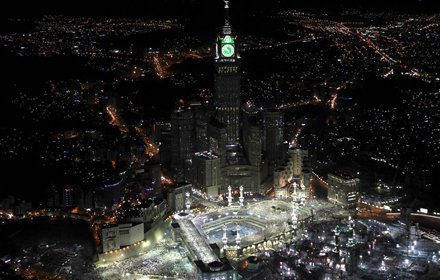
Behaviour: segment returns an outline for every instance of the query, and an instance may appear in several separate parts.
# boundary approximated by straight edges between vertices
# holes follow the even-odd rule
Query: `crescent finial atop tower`
[[[224,0],[225,4],[225,26],[229,26],[229,0]]]

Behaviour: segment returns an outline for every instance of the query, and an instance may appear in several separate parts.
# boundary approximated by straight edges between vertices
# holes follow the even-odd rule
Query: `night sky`
[[[192,17],[197,16],[201,18],[209,17],[218,12],[218,7],[223,7],[222,0],[165,0],[163,1],[136,1],[118,2],[115,6],[114,2],[102,1],[34,1],[25,4],[21,1],[10,1],[7,6],[3,6],[0,12],[1,17],[14,17],[18,16],[29,17],[51,14],[61,14],[75,16],[79,16],[130,17]],[[327,1],[319,0],[297,1],[284,0],[272,1],[234,0],[230,2],[231,8],[234,8],[234,12],[279,10],[288,9],[297,9],[315,11],[336,11],[343,7],[360,7],[373,10],[393,10],[405,12],[433,12],[439,9],[440,5],[437,0],[412,0],[408,1],[392,0],[356,0],[358,1],[346,0]]]
[[[77,17],[81,16],[98,18],[119,17],[152,18],[162,19],[167,18],[190,19],[184,24],[198,36],[207,41],[213,40],[220,30],[224,20],[223,13],[224,2],[220,0],[175,0],[149,1],[122,1],[117,3],[100,1],[40,1],[34,1],[25,4],[21,1],[11,1],[0,9],[0,34],[10,34],[16,32],[25,32],[33,29],[32,21],[25,22],[7,21],[8,18],[19,18],[38,19],[45,15],[62,15]],[[297,1],[288,0],[270,1],[230,0],[231,12],[231,22],[238,34],[250,34],[246,32],[260,28],[255,24],[258,19],[276,11],[293,10],[322,13],[322,12],[337,13],[346,8],[361,8],[376,11],[393,11],[417,13],[434,13],[440,11],[440,4],[438,0],[413,0],[409,1],[387,0],[369,0],[351,1],[347,0],[327,1],[319,0]],[[8,94],[14,94],[23,90],[38,92],[46,91],[48,85],[40,82],[48,80],[43,71],[38,71],[43,67],[61,68],[63,63],[73,67],[65,67],[66,71],[60,72],[56,78],[62,79],[71,76],[70,69],[75,69],[75,63],[79,65],[85,64],[78,57],[66,56],[62,58],[44,58],[29,57],[23,58],[6,53],[0,47],[0,60],[2,66],[0,70],[0,82],[5,90],[3,103],[0,107],[2,119],[9,119],[9,124],[14,122],[9,117],[15,113],[10,112],[8,106]],[[23,159],[18,159],[11,168],[11,162],[3,161],[3,170],[17,173],[17,179],[22,174],[26,173],[26,185],[31,186],[34,181],[33,177],[37,177],[39,173],[38,167],[24,164]],[[22,170],[18,166],[28,166]]]

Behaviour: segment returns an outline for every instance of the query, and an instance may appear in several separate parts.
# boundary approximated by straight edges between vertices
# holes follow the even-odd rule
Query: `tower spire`
[[[229,0],[224,0],[225,4],[225,26],[229,26]]]

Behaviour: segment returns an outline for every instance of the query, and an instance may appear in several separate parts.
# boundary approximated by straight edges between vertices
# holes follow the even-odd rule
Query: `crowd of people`
[[[84,274],[84,279],[97,280],[111,280],[132,278],[140,280],[143,279],[147,279],[147,276],[167,276],[168,278],[187,279],[196,279],[195,268],[193,264],[188,258],[184,257],[180,254],[178,244],[172,241],[171,237],[165,237],[148,252],[140,255],[98,267],[94,270],[88,273]]]
[[[187,220],[179,220],[179,224],[182,232],[190,246],[192,251],[196,254],[196,258],[203,261],[204,263],[208,263],[218,260],[217,256],[212,251],[208,245],[205,240],[197,229],[192,223],[191,221]]]

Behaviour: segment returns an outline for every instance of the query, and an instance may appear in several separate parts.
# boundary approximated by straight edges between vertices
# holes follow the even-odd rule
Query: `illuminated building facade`
[[[172,151],[172,167],[175,178],[179,181],[185,180],[194,183],[195,187],[213,197],[218,195],[227,193],[229,185],[236,193],[242,185],[245,193],[257,193],[262,194],[266,192],[268,169],[267,161],[262,154],[263,150],[274,160],[279,156],[283,135],[283,113],[279,111],[258,114],[259,110],[249,106],[243,108],[245,117],[240,118],[241,110],[241,59],[238,52],[239,48],[239,42],[229,23],[229,1],[225,1],[225,23],[216,41],[216,56],[214,60],[214,108],[207,106],[200,106],[192,110],[188,109],[174,111],[171,117]],[[202,168],[203,164],[198,157],[191,157],[196,152],[202,154],[206,152],[219,158],[208,160],[213,162],[216,169],[209,168],[212,172],[206,172],[206,166]],[[246,121],[243,130],[240,129],[240,121]],[[218,167],[217,162],[220,162],[220,172]],[[204,160],[204,165],[209,161]]]
[[[168,210],[175,211],[179,211],[185,209],[185,206],[186,198],[185,194],[191,192],[192,190],[192,184],[186,183],[182,184],[175,184],[167,186],[167,204]]]
[[[278,164],[274,171],[274,181],[275,195],[278,197],[284,197],[289,196],[292,191],[292,183],[294,182],[298,184],[299,190],[303,185],[306,198],[307,197],[310,196],[310,186],[311,180],[310,178],[311,174],[310,161],[308,155],[308,150],[304,148],[292,148],[287,151],[284,157],[283,161]]]
[[[240,102],[241,93],[240,84],[241,73],[239,68],[241,63],[239,53],[238,54],[239,47],[236,35],[233,32],[229,22],[229,9],[228,2],[225,2],[225,23],[222,29],[222,33],[218,36],[216,44],[216,49],[214,83],[214,89],[215,93],[214,98],[214,103],[216,107],[218,120],[226,125],[227,142],[236,142],[239,140]]]
[[[102,239],[101,246],[102,252],[106,252],[118,249],[120,248],[119,235],[119,225],[104,224],[102,227],[101,232],[101,241]]]
[[[359,188],[360,182],[359,178],[353,176],[343,172],[339,171],[334,171],[336,172],[328,174],[328,199],[333,202],[346,206],[354,206],[358,203],[359,193]]]
[[[78,186],[73,186],[75,187],[71,187],[64,189],[63,202],[63,203],[65,207],[69,207],[74,206],[83,207],[83,193],[80,187]]]
[[[221,175],[220,158],[217,156],[208,152],[204,152],[202,153],[195,153],[192,157],[193,176],[192,180],[193,186],[195,189],[199,190],[203,193],[205,193],[209,196],[216,197],[220,193]]]

